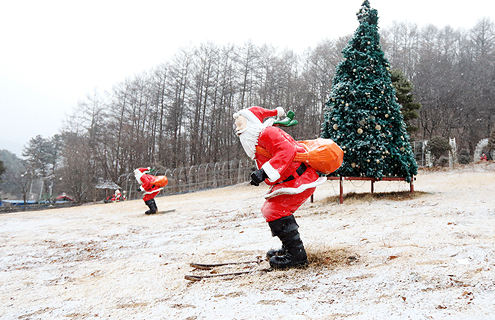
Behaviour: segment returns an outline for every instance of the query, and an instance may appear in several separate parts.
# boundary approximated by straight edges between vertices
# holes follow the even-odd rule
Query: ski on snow
[[[156,214],[161,214],[174,212],[177,210],[173,209],[168,210],[160,211],[156,212]]]
[[[256,263],[258,264],[262,262],[264,260],[257,260],[255,261],[249,261],[237,262],[217,263],[210,264],[194,263],[190,263],[190,266],[197,269],[208,270],[210,270],[216,267],[231,265],[235,265],[248,264]]]
[[[231,277],[246,274],[253,273],[257,271],[267,272],[271,269],[251,269],[251,270],[235,272],[221,273],[217,273],[206,275],[185,275],[184,279],[191,281],[200,281],[204,279],[220,277]],[[263,260],[259,258],[258,260],[254,261],[233,262],[205,264],[201,263],[190,263],[190,266],[196,269],[205,270],[211,270],[217,267],[227,266],[232,265],[252,264],[257,263],[255,264],[260,264]]]
[[[172,210],[157,211],[156,213],[146,214],[144,215],[148,216],[151,216],[161,214],[169,213],[177,211],[174,209],[170,209]]]

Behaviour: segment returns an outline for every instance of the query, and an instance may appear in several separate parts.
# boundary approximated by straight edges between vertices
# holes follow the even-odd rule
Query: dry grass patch
[[[311,246],[306,249],[309,263],[309,268],[319,268],[323,267],[331,269],[348,266],[359,262],[360,258],[359,254],[352,253],[345,249],[341,248],[333,248],[311,247]]]
[[[356,204],[362,202],[368,202],[385,200],[386,201],[404,201],[417,199],[422,197],[431,193],[419,191],[412,192],[408,191],[401,191],[397,192],[393,192],[369,193],[356,193],[352,192],[347,194],[344,194],[343,198],[344,200],[344,204]],[[340,196],[329,197],[329,202],[338,202]]]

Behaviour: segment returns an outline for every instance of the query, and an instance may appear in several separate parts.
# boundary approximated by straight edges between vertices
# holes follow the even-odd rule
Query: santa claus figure
[[[150,167],[146,168],[139,168],[134,170],[134,174],[137,181],[140,186],[137,191],[144,191],[143,201],[150,209],[144,213],[146,214],[154,214],[158,211],[156,203],[154,199],[157,194],[162,190],[164,185],[157,181],[157,177],[150,174]]]
[[[116,189],[114,195],[112,199],[112,201],[116,201],[117,202],[121,201],[121,193],[119,189]]]
[[[268,192],[265,196],[266,200],[262,207],[261,211],[269,225],[273,236],[277,236],[283,244],[280,249],[267,251],[267,255],[271,267],[277,269],[284,269],[301,266],[308,264],[307,255],[298,231],[298,226],[293,214],[313,193],[316,187],[326,181],[326,177],[319,177],[317,171],[301,162],[293,161],[297,153],[305,153],[305,148],[288,134],[277,126],[273,126],[275,119],[270,117],[282,117],[286,114],[280,106],[274,110],[270,110],[259,107],[252,107],[240,111],[234,114],[236,130],[235,130],[247,155],[256,162],[257,168],[251,175],[251,184],[257,186],[263,182],[271,186]],[[260,148],[265,150],[268,152],[260,152]]]

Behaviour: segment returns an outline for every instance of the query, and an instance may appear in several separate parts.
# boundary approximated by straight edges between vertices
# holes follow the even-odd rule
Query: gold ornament
[[[380,125],[376,125],[375,128],[376,130],[380,131],[381,130],[381,126]]]
[[[352,162],[354,163],[351,163],[351,167],[354,168],[356,167],[356,163]]]
[[[336,124],[334,124],[333,127],[334,130],[338,130],[338,125]]]
[[[364,131],[360,128],[358,128],[357,131],[358,134],[362,134],[363,132]]]

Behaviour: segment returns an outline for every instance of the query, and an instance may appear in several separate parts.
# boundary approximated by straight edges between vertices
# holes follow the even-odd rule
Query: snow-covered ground
[[[87,205],[73,208],[0,215],[0,319],[353,319],[495,319],[495,162],[485,162],[448,170],[420,172],[415,183],[416,194],[387,195],[373,198],[369,196],[370,182],[344,182],[344,192],[357,194],[344,200],[344,205],[337,204],[338,181],[330,181],[316,189],[313,203],[307,202],[295,213],[301,235],[312,263],[307,268],[267,272],[255,271],[251,274],[228,278],[215,278],[194,282],[183,279],[186,274],[213,274],[209,271],[194,270],[188,263],[255,260],[269,249],[281,246],[279,240],[271,237],[268,226],[259,212],[267,186],[254,187],[246,184],[195,193],[157,198],[159,210],[175,209],[174,212],[149,216],[143,215],[146,208],[141,200],[118,203]],[[409,190],[409,185],[402,182],[377,182],[374,193],[381,194]],[[222,273],[247,270],[239,266],[218,268]],[[267,268],[268,262],[250,266],[255,270]]]

